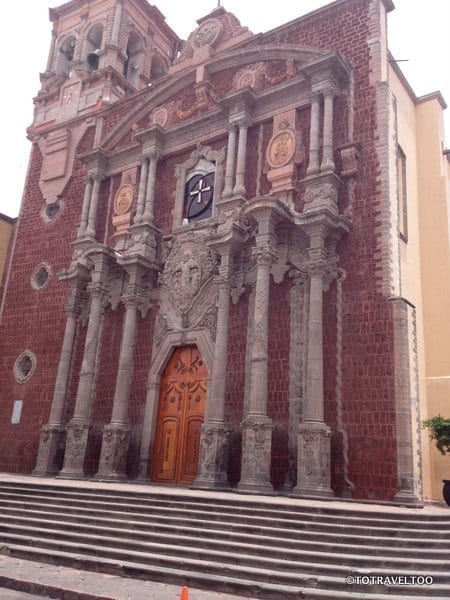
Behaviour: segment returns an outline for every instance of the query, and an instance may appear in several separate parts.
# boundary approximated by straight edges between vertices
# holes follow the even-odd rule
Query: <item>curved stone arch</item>
[[[321,58],[334,53],[312,47],[300,46],[292,44],[268,44],[240,49],[236,49],[217,57],[213,57],[206,65],[210,73],[215,73],[231,67],[239,68],[256,61],[260,61],[263,55],[265,60],[292,60],[302,67]],[[119,122],[102,142],[102,147],[106,150],[111,149],[120,142],[122,138],[128,135],[132,123],[138,122],[142,119],[153,109],[169,100],[186,87],[195,83],[196,66],[192,65],[190,69],[185,68],[177,74],[177,69],[169,68],[169,75],[173,75],[166,81],[160,81],[155,89],[151,89],[149,94],[127,114],[126,120]]]
[[[147,382],[147,391],[142,433],[138,478],[147,482],[150,469],[150,451],[153,445],[156,428],[156,420],[158,408],[161,376],[174,351],[177,347],[189,345],[196,345],[200,351],[208,372],[207,384],[206,411],[208,407],[214,356],[214,350],[213,341],[206,328],[174,331],[167,332],[165,336],[158,347],[153,347],[152,361]]]

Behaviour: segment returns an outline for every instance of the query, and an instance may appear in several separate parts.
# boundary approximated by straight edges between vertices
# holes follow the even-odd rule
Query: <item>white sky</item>
[[[32,100],[39,88],[39,73],[45,69],[50,41],[51,25],[48,20],[48,8],[60,5],[62,1],[36,0],[5,2],[2,34],[0,38],[0,53],[3,70],[3,82],[0,100],[0,125],[3,138],[1,163],[3,192],[0,197],[0,212],[12,216],[18,215],[28,160],[30,145],[25,136],[25,128],[31,124],[33,107]],[[417,95],[421,95],[440,90],[449,106],[446,112],[446,144],[450,147],[450,0],[394,0],[397,9],[389,14],[389,47],[396,59],[409,59],[399,64]],[[223,5],[240,19],[242,25],[248,26],[253,33],[266,31],[317,8],[328,4],[331,0],[276,0],[272,2],[263,2],[256,0],[224,0]],[[153,0],[153,4],[157,6],[166,17],[168,23],[183,39],[195,28],[195,20],[209,13],[218,3],[214,0]],[[276,11],[270,10],[275,5]]]

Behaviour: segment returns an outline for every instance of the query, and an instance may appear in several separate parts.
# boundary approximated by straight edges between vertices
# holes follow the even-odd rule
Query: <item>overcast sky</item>
[[[39,73],[45,70],[50,40],[51,25],[48,20],[48,8],[63,4],[54,0],[17,1],[4,3],[3,31],[0,40],[0,46],[3,76],[2,93],[0,97],[0,113],[3,148],[1,165],[2,173],[2,193],[0,199],[0,212],[12,216],[17,216],[20,205],[30,146],[25,136],[25,128],[31,124],[33,107],[32,100],[39,88]],[[397,9],[389,14],[389,47],[396,59],[408,59],[400,64],[411,85],[418,96],[438,90],[442,92],[446,100],[450,105],[450,0],[394,0]],[[232,0],[223,0],[222,4],[255,33],[266,31],[317,8],[328,4],[330,0],[278,0],[271,2]],[[214,0],[154,0],[153,4],[157,6],[166,17],[168,23],[181,37],[186,38],[195,27],[195,20],[209,13],[218,3]],[[450,146],[450,107],[446,112],[446,130],[447,146]]]

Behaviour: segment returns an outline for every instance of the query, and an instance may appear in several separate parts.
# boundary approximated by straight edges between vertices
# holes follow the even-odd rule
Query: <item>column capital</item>
[[[162,158],[162,153],[161,149],[156,147],[152,147],[152,148],[145,149],[143,153],[143,160],[149,160],[149,161],[153,160],[157,162],[158,161]]]
[[[258,246],[252,249],[252,257],[256,259],[258,267],[265,267],[270,268],[276,261],[278,257],[278,253],[275,248],[268,245]]]
[[[329,82],[327,82],[320,90],[320,92],[323,96],[325,98],[334,97],[339,95],[339,91],[337,87],[333,84]]]
[[[319,277],[323,278],[330,275],[335,271],[334,266],[328,260],[321,258],[313,258],[306,262],[306,271],[310,277]]]
[[[311,98],[311,103],[320,103],[320,102],[322,98],[322,94],[320,90],[312,90],[310,98]]]
[[[100,182],[105,178],[105,174],[103,170],[97,167],[91,169],[89,169],[87,177],[88,176],[91,180]]]

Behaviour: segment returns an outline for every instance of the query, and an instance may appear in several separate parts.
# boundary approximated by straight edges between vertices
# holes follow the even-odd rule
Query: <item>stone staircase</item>
[[[237,594],[247,598],[288,599],[292,598],[321,599],[446,599],[450,598],[450,512],[400,508],[345,503],[255,497],[174,489],[104,484],[68,482],[47,480],[44,484],[30,477],[27,482],[2,481],[0,487],[0,553],[20,558],[135,578],[151,580]]]

